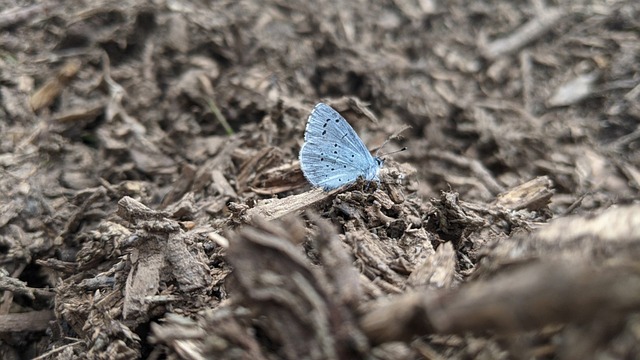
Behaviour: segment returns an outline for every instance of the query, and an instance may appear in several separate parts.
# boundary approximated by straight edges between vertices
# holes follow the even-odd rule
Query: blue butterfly
[[[367,148],[354,130],[345,119],[334,109],[323,103],[318,103],[309,116],[304,137],[305,141],[300,151],[299,159],[303,174],[312,185],[321,187],[325,190],[331,190],[355,182],[360,176],[365,180],[379,182],[378,174],[384,162],[381,158],[372,156]]]

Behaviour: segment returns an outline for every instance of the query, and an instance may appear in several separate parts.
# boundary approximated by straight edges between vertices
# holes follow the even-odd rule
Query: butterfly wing
[[[371,181],[377,180],[377,171],[380,165],[370,153],[355,131],[339,113],[326,104],[318,103],[309,117],[305,133],[305,141],[300,152],[300,164],[305,177],[315,186],[321,186],[326,190],[333,189],[355,181],[360,175]]]

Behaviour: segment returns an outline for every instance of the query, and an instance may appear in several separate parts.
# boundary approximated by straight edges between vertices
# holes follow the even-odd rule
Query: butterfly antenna
[[[404,147],[398,150],[387,153],[380,154],[380,157],[394,154],[405,151],[409,148],[406,147]]]
[[[375,155],[375,157],[388,155],[400,152],[407,150],[406,146],[399,150],[388,153],[379,154],[380,150],[390,141],[396,138],[399,138],[401,133],[406,130],[412,128],[409,126],[404,126],[403,128],[398,131],[387,138],[381,146],[377,148]]]
[[[381,145],[376,149],[375,156],[378,157],[379,155],[380,150],[392,139],[389,137],[384,141],[382,145]],[[382,156],[381,154],[380,156]]]

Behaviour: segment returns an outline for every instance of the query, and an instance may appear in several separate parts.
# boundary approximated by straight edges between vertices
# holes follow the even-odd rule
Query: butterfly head
[[[382,167],[384,163],[384,159],[383,159],[379,157],[373,157],[373,163],[370,164],[369,168],[365,170],[363,176],[365,180],[379,182],[379,172]]]

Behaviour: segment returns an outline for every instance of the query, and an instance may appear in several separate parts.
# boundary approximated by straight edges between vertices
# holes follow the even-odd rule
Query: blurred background
[[[450,190],[466,201],[486,205],[508,189],[544,175],[555,193],[538,220],[569,214],[579,214],[637,202],[640,183],[640,4],[636,1],[585,0],[581,1],[444,1],[440,0],[322,1],[24,1],[0,0],[0,257],[7,274],[35,288],[59,288],[80,264],[87,270],[120,256],[103,247],[96,232],[114,220],[118,200],[126,194],[155,209],[168,209],[187,198],[194,204],[185,218],[195,224],[228,225],[229,218],[265,199],[280,198],[310,190],[296,164],[307,117],[316,102],[327,101],[347,118],[370,149],[376,147],[406,125],[411,126],[383,152],[406,146],[410,150],[390,156],[389,169],[406,174],[406,192],[419,204]],[[48,349],[50,338],[44,332],[54,313],[48,312],[39,328],[23,330],[33,334],[31,340],[2,340],[9,349],[21,349],[34,356]],[[53,294],[3,299],[2,314],[15,313],[15,307],[37,311],[52,309]],[[58,299],[57,315],[66,314],[59,331],[62,335],[70,315],[62,310]],[[136,328],[144,343],[149,329]],[[130,346],[133,357],[140,356],[139,346]],[[93,257],[79,258],[90,246]],[[227,296],[216,287],[218,300]],[[92,356],[106,350],[93,347]],[[149,318],[135,325],[148,327]],[[78,321],[76,332],[87,325]]]

